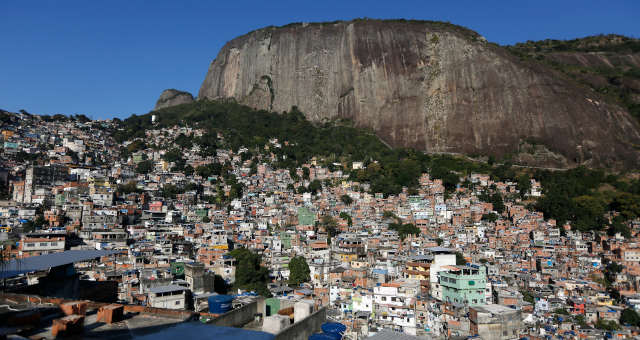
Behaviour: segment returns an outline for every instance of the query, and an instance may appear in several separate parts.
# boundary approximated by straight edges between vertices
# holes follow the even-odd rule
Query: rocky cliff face
[[[159,98],[156,103],[154,110],[157,110],[168,107],[183,104],[192,103],[194,100],[193,96],[190,93],[173,89],[167,89],[162,92]]]
[[[359,20],[324,24],[298,24],[258,30],[228,42],[211,64],[199,93],[200,98],[233,98],[253,107],[281,112],[297,105],[312,121],[339,118],[350,118],[357,126],[371,128],[386,142],[395,147],[412,147],[429,152],[447,152],[497,155],[515,154],[524,163],[564,166],[579,164],[636,167],[639,163],[640,129],[637,122],[621,107],[609,104],[565,76],[542,65],[525,64],[502,48],[488,43],[474,32],[448,24],[428,22]]]

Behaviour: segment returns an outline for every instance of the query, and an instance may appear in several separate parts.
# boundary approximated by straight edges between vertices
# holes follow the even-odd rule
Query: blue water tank
[[[215,314],[223,314],[227,312],[232,310],[232,306],[233,296],[227,295],[215,295],[208,298],[209,312]]]
[[[327,322],[323,324],[322,323],[321,328],[323,332],[328,334],[329,333],[337,334],[341,336],[343,335],[346,330],[346,326],[340,323],[334,322]],[[337,339],[338,340],[342,337]]]
[[[319,334],[313,334],[308,337],[308,340],[336,340],[335,338],[327,334],[321,333],[317,333]]]

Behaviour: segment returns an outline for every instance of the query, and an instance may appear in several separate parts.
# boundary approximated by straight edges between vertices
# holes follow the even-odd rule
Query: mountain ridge
[[[627,168],[639,165],[640,127],[623,107],[607,102],[600,93],[585,91],[583,86],[544,64],[525,62],[506,48],[487,42],[481,35],[466,28],[446,23],[399,20],[356,20],[329,23],[297,24],[259,29],[229,41],[212,62],[200,89],[198,99],[232,98],[254,108],[282,112],[296,105],[311,121],[320,122],[337,118],[352,119],[357,127],[372,128],[380,138],[394,147],[409,147],[428,152],[444,152],[493,155],[499,157],[512,156],[521,164],[566,167],[581,165]]]

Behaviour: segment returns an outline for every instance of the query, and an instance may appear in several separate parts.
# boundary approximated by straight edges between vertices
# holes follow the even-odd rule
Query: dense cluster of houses
[[[230,199],[232,188],[221,176],[203,176],[178,171],[163,157],[169,148],[144,148],[121,159],[120,148],[107,133],[114,123],[109,121],[51,122],[16,114],[17,123],[3,127],[2,177],[10,189],[8,199],[0,203],[2,253],[4,258],[24,258],[75,249],[118,250],[117,255],[82,270],[85,279],[118,281],[118,301],[162,308],[198,310],[214,290],[216,276],[233,285],[237,263],[228,252],[241,246],[259,253],[270,274],[269,290],[273,296],[265,301],[274,314],[303,300],[328,308],[329,318],[347,325],[347,335],[363,337],[385,328],[420,337],[462,337],[478,335],[487,339],[562,337],[574,338],[631,337],[640,333],[636,327],[619,327],[616,331],[595,328],[602,320],[618,322],[624,308],[640,309],[640,297],[637,292],[640,274],[640,246],[637,239],[577,232],[527,208],[527,202],[543,193],[539,183],[532,179],[531,190],[521,196],[514,183],[494,182],[485,174],[471,174],[454,193],[447,193],[441,180],[423,174],[417,191],[388,196],[367,192],[368,184],[351,181],[345,168],[362,168],[362,162],[329,169],[313,159],[298,169],[294,180],[289,170],[272,168],[268,153],[247,159],[238,151],[219,149],[213,155],[203,156],[195,143],[182,156],[193,169],[215,163],[231,165],[229,172],[244,187],[242,194]],[[201,136],[203,131],[182,126],[147,131],[147,144],[175,147],[172,142],[181,134],[189,138]],[[298,286],[288,286],[290,260],[297,255],[306,258],[311,280]],[[504,212],[497,215],[492,204],[479,199],[484,189],[499,192],[506,199]],[[389,225],[399,220],[417,226],[421,233],[401,238]],[[318,179],[323,185],[316,193],[295,190]],[[137,164],[146,160],[154,162],[152,172],[137,173]],[[613,261],[623,267],[611,276],[605,266]],[[162,190],[167,185],[185,189],[171,196]],[[36,279],[38,275],[20,278],[15,285]],[[122,185],[134,183],[136,190],[122,191]],[[15,159],[19,155],[40,155],[29,160]],[[269,147],[280,147],[280,141],[273,140]],[[632,225],[633,236],[640,226],[637,222]]]

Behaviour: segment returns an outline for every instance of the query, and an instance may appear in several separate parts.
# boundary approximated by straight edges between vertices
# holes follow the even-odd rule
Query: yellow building
[[[14,135],[14,132],[9,130],[3,130],[2,133],[3,139],[6,140],[7,140]]]
[[[333,256],[340,261],[346,264],[348,264],[358,259],[358,258],[357,254],[353,253],[340,252],[336,252]]]
[[[407,262],[405,268],[405,272],[408,278],[412,279],[421,280],[430,280],[430,271],[431,263]]]

